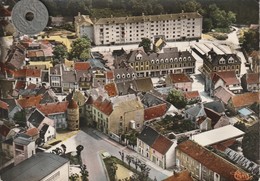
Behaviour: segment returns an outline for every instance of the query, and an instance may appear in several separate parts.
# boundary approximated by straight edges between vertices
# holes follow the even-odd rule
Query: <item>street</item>
[[[149,175],[152,179],[156,178],[158,181],[166,178],[171,175],[173,175],[171,171],[164,170],[161,168],[155,165],[151,162],[145,159],[135,152],[111,140],[105,135],[91,128],[87,128],[80,132],[76,135],[51,148],[46,152],[49,152],[62,144],[64,144],[67,148],[67,152],[76,151],[76,146],[83,145],[84,149],[81,154],[82,154],[82,158],[84,165],[85,163],[89,172],[89,181],[103,181],[107,180],[103,165],[102,166],[102,161],[99,155],[99,153],[106,151],[120,159],[121,157],[118,151],[123,151],[126,157],[127,154],[138,158],[146,163],[151,170]]]

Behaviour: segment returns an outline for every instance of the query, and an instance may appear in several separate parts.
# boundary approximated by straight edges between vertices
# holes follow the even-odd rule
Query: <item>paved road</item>
[[[76,150],[76,146],[80,144],[84,146],[84,150],[82,152],[82,160],[86,165],[89,172],[89,181],[105,181],[107,180],[102,163],[100,158],[99,153],[103,151],[106,151],[115,156],[121,159],[119,151],[124,151],[125,154],[128,154],[139,158],[147,164],[151,169],[149,176],[153,179],[156,177],[158,181],[167,178],[171,173],[170,171],[164,170],[158,167],[151,162],[140,157],[141,156],[125,147],[114,142],[101,133],[100,133],[90,128],[80,132],[76,135],[65,141],[57,145],[48,151],[53,149],[61,144],[65,144],[67,148],[67,152],[74,151]]]

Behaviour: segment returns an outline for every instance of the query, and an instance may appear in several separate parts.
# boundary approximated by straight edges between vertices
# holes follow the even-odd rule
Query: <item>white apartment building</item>
[[[139,43],[141,39],[145,37],[153,40],[155,37],[159,36],[163,37],[167,41],[174,41],[190,39],[200,39],[202,32],[202,17],[198,12],[186,13],[182,13],[176,14],[152,15],[147,15],[127,17],[116,17],[95,19],[91,20],[89,16],[77,14],[79,15],[75,17],[75,23],[76,33],[79,38],[86,35],[90,38],[95,45],[123,44],[132,43]]]

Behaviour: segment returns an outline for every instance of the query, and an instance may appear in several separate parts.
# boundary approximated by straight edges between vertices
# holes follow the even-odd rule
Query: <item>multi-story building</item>
[[[180,51],[176,48],[164,49],[164,53],[156,53],[146,54],[142,48],[139,48],[139,49],[131,51],[127,56],[118,57],[118,59],[121,59],[121,62],[127,62],[135,71],[138,77],[152,77],[166,75],[170,73],[194,73],[195,71],[195,64],[196,60],[195,59],[189,51]]]
[[[140,130],[143,125],[144,112],[144,108],[142,102],[137,96],[133,94],[129,94],[129,95],[113,97],[109,99],[105,99],[100,96],[93,102],[92,111],[92,116],[95,126],[101,131],[107,134],[113,133],[119,135],[120,135],[128,131],[132,128],[133,129]]]
[[[235,165],[221,157],[209,150],[190,140],[188,140],[179,144],[176,148],[176,166],[182,170],[186,169],[190,172],[192,177],[196,180],[204,181],[208,180],[219,181],[239,181],[237,174],[239,171],[240,175],[246,176],[242,180],[250,180],[249,174]]]
[[[147,15],[126,17],[117,17],[103,18],[91,20],[89,16],[77,14],[79,15],[75,17],[75,24],[76,32],[77,36],[81,37],[86,35],[93,41],[95,45],[114,44],[136,43],[140,42],[142,38],[146,37],[147,38],[152,39],[159,36],[163,37],[167,41],[172,41],[190,39],[200,39],[202,30],[202,17],[198,12],[185,13],[183,12],[178,14],[151,15]]]

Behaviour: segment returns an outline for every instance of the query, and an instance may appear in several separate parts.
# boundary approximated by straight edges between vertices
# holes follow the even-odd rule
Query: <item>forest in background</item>
[[[51,16],[76,16],[79,11],[83,14],[87,14],[92,17],[101,18],[99,17],[121,16],[141,15],[143,13],[147,15],[170,13],[180,13],[184,9],[185,11],[185,4],[190,0],[41,0],[48,8]],[[225,10],[226,12],[231,11],[236,14],[236,24],[258,24],[259,20],[259,11],[258,0],[196,0],[196,2],[200,4],[203,11],[208,9],[209,5],[216,4],[221,10]],[[5,0],[8,5],[9,3],[12,7],[17,0]]]

